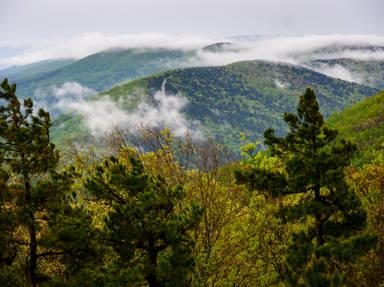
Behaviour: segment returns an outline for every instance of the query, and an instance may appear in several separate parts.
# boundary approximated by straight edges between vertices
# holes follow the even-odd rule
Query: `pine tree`
[[[95,174],[87,180],[86,189],[100,200],[108,204],[110,211],[105,223],[106,225],[108,241],[120,258],[118,267],[121,271],[125,267],[128,279],[139,285],[144,281],[151,287],[170,286],[189,286],[190,274],[193,267],[193,259],[191,254],[193,243],[188,234],[198,223],[201,211],[197,205],[190,205],[182,203],[185,195],[181,187],[175,186],[168,186],[162,178],[152,176],[145,170],[141,160],[132,154],[127,158],[118,158],[112,157],[99,166]],[[122,280],[115,285],[128,284],[122,276],[116,280]]]
[[[338,286],[343,280],[341,267],[343,263],[353,261],[370,249],[375,241],[375,236],[362,234],[366,224],[366,214],[362,207],[359,199],[347,186],[344,179],[344,169],[348,164],[356,149],[353,144],[344,140],[339,142],[336,138],[338,132],[330,129],[326,126],[313,90],[308,88],[305,93],[300,99],[296,114],[288,113],[284,114],[284,121],[289,125],[289,131],[285,137],[276,136],[273,129],[268,129],[265,133],[265,143],[269,148],[271,155],[277,158],[282,164],[283,169],[279,171],[255,168],[251,170],[237,172],[237,178],[239,182],[248,184],[253,190],[257,190],[274,197],[290,197],[295,203],[288,205],[282,209],[279,215],[286,220],[297,222],[305,222],[305,227],[302,231],[294,233],[286,260],[286,273],[284,277],[287,284],[293,286]]]
[[[71,207],[67,199],[67,194],[70,189],[72,178],[69,172],[58,172],[57,167],[59,160],[59,155],[49,137],[50,118],[48,113],[41,109],[35,114],[33,108],[33,103],[31,99],[25,99],[22,104],[16,95],[16,84],[10,85],[6,79],[1,83],[0,92],[0,218],[0,268],[6,265],[10,268],[15,266],[15,258],[19,257],[18,264],[25,261],[27,266],[19,266],[18,270],[26,270],[26,281],[33,286],[38,286],[39,282],[48,281],[49,274],[38,268],[40,261],[51,262],[55,260],[68,267],[87,260],[91,254],[89,245],[91,233],[90,220],[82,212]],[[18,238],[15,238],[15,230],[18,230]],[[25,255],[25,245],[27,250]]]
[[[37,115],[33,115],[33,103],[31,99],[27,99],[21,104],[15,93],[16,91],[16,84],[9,85],[6,79],[1,83],[0,98],[5,104],[0,107],[0,133],[1,139],[0,144],[1,156],[1,160],[5,173],[14,175],[14,184],[12,187],[15,191],[18,189],[22,192],[18,198],[19,204],[17,211],[19,219],[28,229],[28,246],[29,250],[28,255],[27,272],[29,280],[33,286],[37,286],[37,277],[36,272],[38,256],[37,250],[38,246],[37,240],[37,236],[39,225],[36,218],[40,207],[39,203],[43,201],[45,194],[40,188],[40,181],[36,178],[51,171],[56,165],[58,161],[58,155],[50,141],[48,131],[50,124],[49,114],[42,110],[39,111]]]

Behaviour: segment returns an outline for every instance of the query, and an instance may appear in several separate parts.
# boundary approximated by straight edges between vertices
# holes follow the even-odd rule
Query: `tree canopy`
[[[246,143],[242,148],[243,159],[237,162],[223,146],[211,141],[195,142],[191,137],[177,138],[169,130],[143,129],[134,134],[123,130],[113,131],[105,141],[109,148],[102,153],[89,149],[69,149],[64,159],[51,141],[50,134],[51,120],[47,111],[35,109],[32,99],[20,100],[16,95],[16,87],[6,80],[1,83],[0,94],[0,286],[53,286],[58,287],[87,286],[103,287],[118,286],[290,286],[381,286],[384,281],[383,180],[383,155],[376,150],[375,160],[361,167],[351,163],[356,151],[356,145],[337,136],[337,131],[327,127],[314,92],[311,88],[300,97],[297,112],[283,114],[289,130],[285,135],[268,128],[264,133],[266,150],[260,150],[256,143]]]

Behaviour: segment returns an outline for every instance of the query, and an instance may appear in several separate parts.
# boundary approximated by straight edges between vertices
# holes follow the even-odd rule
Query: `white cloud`
[[[51,104],[49,110],[71,111],[82,116],[85,123],[94,136],[102,136],[109,132],[115,127],[128,129],[135,132],[144,126],[159,128],[170,128],[176,136],[182,137],[188,132],[198,138],[204,138],[198,127],[198,123],[191,123],[186,119],[182,113],[187,104],[187,100],[179,95],[167,94],[165,90],[166,79],[163,83],[161,91],[157,91],[153,96],[153,102],[145,101],[140,102],[135,110],[128,112],[121,108],[121,103],[114,101],[108,96],[92,101],[86,100],[89,96],[95,94],[95,92],[75,82],[69,82],[65,83],[61,86],[52,86],[45,90],[36,91],[41,96],[51,94]],[[144,99],[150,97],[141,97]]]
[[[0,59],[0,66],[11,65],[19,65],[31,63],[47,59],[62,58],[81,58],[86,56],[106,49],[115,48],[163,48],[194,49],[210,43],[216,40],[190,35],[182,35],[174,36],[157,33],[150,33],[119,35],[105,35],[95,32],[93,33],[87,33],[75,38],[67,39],[57,39],[36,43],[31,43],[30,48],[19,55],[3,59]]]
[[[54,86],[52,87],[53,91],[54,94],[58,97],[69,96],[73,96],[77,98],[84,98],[91,95],[95,93],[95,91],[84,86],[76,82],[66,82],[60,87]]]
[[[354,74],[346,68],[338,64],[333,65],[325,64],[327,63],[316,64],[318,65],[309,68],[324,74],[330,77],[343,80],[350,82],[353,82],[360,83],[363,81],[359,76]]]
[[[289,83],[280,81],[281,80],[275,79],[274,82],[276,86],[277,87],[281,89],[285,89],[285,88],[289,87]]]
[[[35,107],[39,108],[43,108],[47,110],[52,114],[57,114],[63,108],[62,104],[66,102],[85,101],[89,97],[96,94],[97,92],[82,85],[76,82],[66,82],[60,86],[53,85],[51,86],[36,89],[34,93],[34,97]]]
[[[157,33],[128,34],[124,35],[106,35],[99,33],[88,33],[69,39],[58,39],[31,44],[29,49],[16,56],[0,59],[0,66],[26,64],[46,59],[59,58],[81,58],[99,51],[111,48],[173,48],[191,50],[198,49],[216,42],[231,42],[235,44],[219,53],[200,50],[196,59],[191,60],[190,65],[222,65],[238,61],[258,59],[296,63],[317,58],[333,58],[348,57],[356,59],[377,59],[384,60],[384,50],[373,51],[365,49],[366,46],[379,46],[384,47],[384,36],[350,35],[316,35],[294,36],[262,36],[225,38],[221,37],[203,37],[192,35],[169,35]]]
[[[129,117],[127,113],[120,108],[117,104],[107,97],[94,101],[87,101],[82,99],[78,100],[63,99],[56,105],[65,111],[71,111],[82,116],[84,121],[86,125],[89,129],[92,134],[96,136],[100,136],[112,130],[113,127],[118,126],[126,125],[128,123]]]
[[[203,65],[223,65],[239,61],[260,59],[265,60],[286,62],[294,64],[298,64],[315,59],[351,58],[356,59],[361,59],[384,60],[384,37],[380,36],[356,36],[334,35],[309,35],[305,36],[279,36],[275,37],[271,36],[247,37],[240,37],[236,38],[232,47],[226,48],[220,53],[201,50],[198,54],[199,63]],[[374,51],[366,47],[378,46],[383,48]]]

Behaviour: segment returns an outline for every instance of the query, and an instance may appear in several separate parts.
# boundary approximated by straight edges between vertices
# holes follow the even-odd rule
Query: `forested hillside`
[[[357,167],[350,163],[362,145],[355,145],[326,124],[313,88],[296,95],[297,106],[292,113],[280,114],[287,127],[287,134],[281,135],[269,127],[263,134],[266,151],[258,151],[258,144],[244,139],[240,162],[234,159],[224,146],[211,141],[196,142],[189,137],[177,138],[168,130],[158,130],[145,127],[135,134],[122,130],[112,131],[105,140],[105,154],[96,153],[90,148],[78,150],[75,146],[63,153],[53,145],[50,138],[51,122],[49,113],[41,109],[37,112],[31,99],[20,100],[16,95],[16,87],[3,80],[0,92],[0,286],[91,286],[147,286],[151,287],[198,286],[382,286],[384,282],[384,244],[383,217],[384,195],[383,191],[384,157],[382,152],[377,152],[369,164]],[[372,110],[372,115],[377,114],[382,96],[380,94],[356,106],[363,111]],[[223,77],[215,68],[209,68]],[[323,100],[331,94],[322,94]],[[342,99],[336,95],[335,102]]]
[[[55,59],[51,60],[46,60],[26,65],[12,66],[8,68],[0,70],[0,76],[3,78],[7,78],[12,81],[16,81],[21,80],[25,78],[29,78],[33,77],[42,73],[47,73],[55,69],[59,69],[72,63],[76,60],[73,59]]]
[[[356,104],[344,110],[344,111],[335,113],[330,116],[328,120],[329,125],[339,131],[341,137],[352,141],[357,144],[360,152],[360,156],[362,160],[368,160],[374,158],[375,152],[380,151],[384,149],[384,92],[381,92]]]
[[[238,152],[240,145],[240,133],[244,133],[254,139],[261,140],[263,131],[269,127],[273,127],[281,134],[285,132],[286,128],[281,118],[281,113],[293,111],[298,101],[298,95],[304,86],[312,86],[317,93],[325,117],[330,114],[376,93],[376,89],[366,86],[335,79],[302,67],[281,63],[262,61],[249,61],[236,63],[222,67],[207,67],[180,69],[149,76],[126,84],[117,86],[100,94],[92,99],[101,99],[106,96],[116,102],[128,113],[134,113],[138,105],[144,101],[150,103],[157,104],[153,97],[157,91],[161,90],[162,84],[166,81],[164,88],[166,93],[175,95],[188,100],[183,112],[190,122],[198,122],[200,130],[207,136],[230,147],[233,151]],[[78,120],[72,121],[70,116],[61,116],[55,124],[55,134],[65,133],[68,137],[79,128]],[[85,136],[83,127],[78,136]]]
[[[0,259],[0,287],[384,287],[384,16],[384,0],[139,0],[0,0]]]

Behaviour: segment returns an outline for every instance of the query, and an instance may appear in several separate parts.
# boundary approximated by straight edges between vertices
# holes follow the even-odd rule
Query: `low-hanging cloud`
[[[95,100],[87,100],[87,98],[95,92],[75,82],[69,82],[65,83],[61,86],[55,86],[49,87],[49,93],[53,93],[54,103],[51,108],[69,112],[73,112],[82,116],[84,122],[94,136],[103,136],[109,132],[114,128],[123,128],[132,131],[136,131],[144,126],[158,128],[169,128],[177,136],[181,137],[189,133],[199,138],[203,137],[197,122],[190,123],[183,114],[183,110],[187,104],[187,100],[179,95],[175,95],[166,93],[165,88],[166,80],[162,84],[162,89],[153,94],[151,102],[147,101],[148,97],[142,97],[142,100],[134,110],[128,112],[121,107],[122,103],[114,101],[107,95]]]
[[[275,79],[274,82],[275,86],[281,89],[283,89],[288,88],[290,84],[288,82],[284,82],[277,79]]]
[[[69,103],[79,101],[86,101],[86,99],[96,94],[97,92],[80,84],[76,82],[66,82],[59,86],[53,85],[47,87],[37,88],[34,93],[34,97],[35,103],[36,108],[43,108],[50,111],[50,113],[55,115],[61,111],[63,107],[63,103]]]
[[[31,44],[30,48],[16,56],[0,59],[0,66],[25,64],[47,59],[58,58],[81,58],[105,49],[118,48],[162,48],[190,50],[198,51],[196,57],[188,61],[189,65],[223,65],[239,61],[259,59],[299,63],[313,59],[351,58],[358,59],[384,60],[384,36],[354,35],[315,35],[293,36],[248,36],[227,38],[219,37],[202,37],[194,35],[170,35],[155,33],[132,34],[122,35],[106,35],[99,33],[88,33],[71,39],[58,39],[36,44]],[[216,42],[230,42],[234,45],[228,46],[218,52],[200,48]],[[372,47],[379,47],[373,50]]]
[[[310,67],[309,68],[333,78],[339,79],[350,82],[361,83],[363,82],[363,79],[357,75],[353,73],[345,67],[341,66],[343,65],[335,64],[333,65],[325,63],[321,63],[314,66]]]
[[[295,64],[301,64],[310,60],[323,59],[348,58],[366,60],[384,60],[384,37],[380,36],[356,36],[334,35],[306,35],[308,36],[246,37],[234,38],[233,45],[227,46],[219,52],[215,51],[199,50],[198,57],[201,65],[223,65],[245,60],[253,60],[257,59],[264,60],[284,62]]]
[[[78,59],[103,50],[115,48],[121,48],[125,49],[134,48],[164,48],[190,50],[198,48],[211,43],[216,40],[211,38],[207,38],[191,35],[169,35],[158,33],[149,33],[118,35],[106,35],[96,32],[91,33],[86,33],[70,39],[56,39],[35,43],[30,43],[29,48],[18,55],[2,59],[0,59],[0,66],[20,65],[27,64],[48,59],[65,58],[71,58]]]

